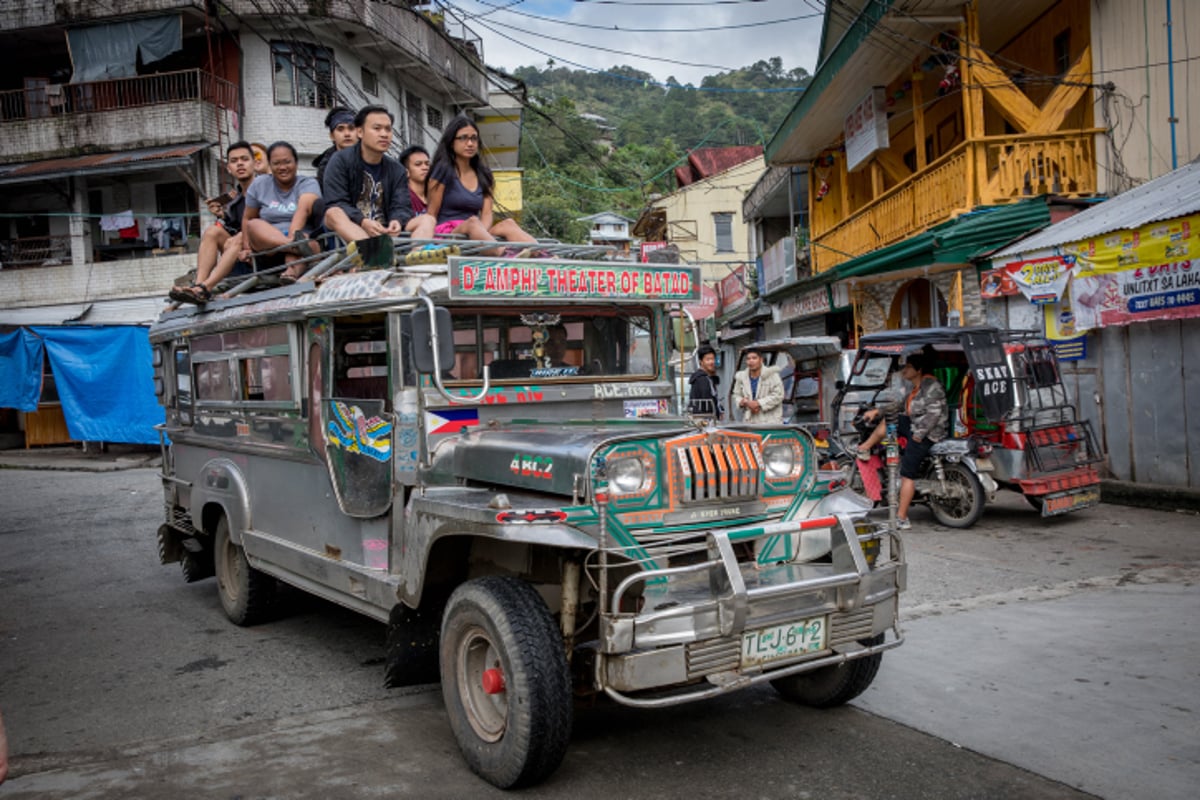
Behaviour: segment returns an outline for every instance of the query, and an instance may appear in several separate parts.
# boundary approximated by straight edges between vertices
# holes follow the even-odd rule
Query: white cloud
[[[519,15],[515,12],[607,27],[677,29],[724,26],[782,19],[815,13],[811,5],[782,0],[771,2],[682,6],[621,5],[588,3],[522,2],[507,11],[493,9],[512,0],[487,0],[493,7],[474,0],[462,0],[453,6],[470,15],[466,25],[483,40],[484,58],[489,65],[509,71],[521,66],[545,67],[548,56],[516,42],[527,44],[550,55],[558,65],[576,69],[573,63],[601,70],[624,64],[648,73],[660,82],[671,76],[682,83],[698,83],[704,76],[779,56],[785,69],[801,67],[813,72],[822,18],[816,17],[747,28],[688,33],[641,33],[570,26]],[[712,66],[687,66],[601,51],[597,47]],[[575,46],[555,39],[580,43]]]

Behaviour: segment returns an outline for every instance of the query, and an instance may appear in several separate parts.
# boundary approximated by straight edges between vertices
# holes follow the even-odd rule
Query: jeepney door
[[[392,376],[390,366],[394,364],[386,314],[348,319],[334,318],[330,351],[325,359],[330,395],[320,401],[327,466],[341,512],[356,518],[377,517],[387,512],[391,505],[393,493],[394,414],[391,409]]]

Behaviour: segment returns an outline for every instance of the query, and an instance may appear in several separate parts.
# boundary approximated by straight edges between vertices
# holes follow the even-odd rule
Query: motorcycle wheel
[[[944,465],[945,478],[948,489],[952,490],[953,496],[941,496],[931,493],[928,498],[929,505],[938,522],[947,527],[963,529],[973,526],[982,515],[985,502],[985,495],[982,485],[974,473],[963,464],[949,463]],[[932,475],[929,480],[937,480]]]

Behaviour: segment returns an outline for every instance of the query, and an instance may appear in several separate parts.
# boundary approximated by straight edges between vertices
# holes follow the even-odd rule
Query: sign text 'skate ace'
[[[492,297],[563,298],[679,302],[695,302],[701,298],[700,268],[680,265],[654,266],[629,263],[575,262],[502,259],[450,258],[449,262],[451,299]]]

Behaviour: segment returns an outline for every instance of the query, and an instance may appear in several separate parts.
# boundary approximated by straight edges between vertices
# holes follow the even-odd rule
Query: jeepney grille
[[[741,637],[712,639],[688,644],[685,649],[688,679],[694,679],[718,672],[723,672],[737,669],[740,663]],[[868,608],[849,613],[836,613],[831,616],[828,644],[831,648],[870,638],[872,634],[874,613],[872,609]]]
[[[675,459],[678,475],[674,487],[676,498],[682,504],[704,503],[758,497],[760,490],[760,480],[762,465],[759,437],[750,435],[743,437],[714,439],[710,437],[692,437],[676,443],[668,443],[669,457]]]

